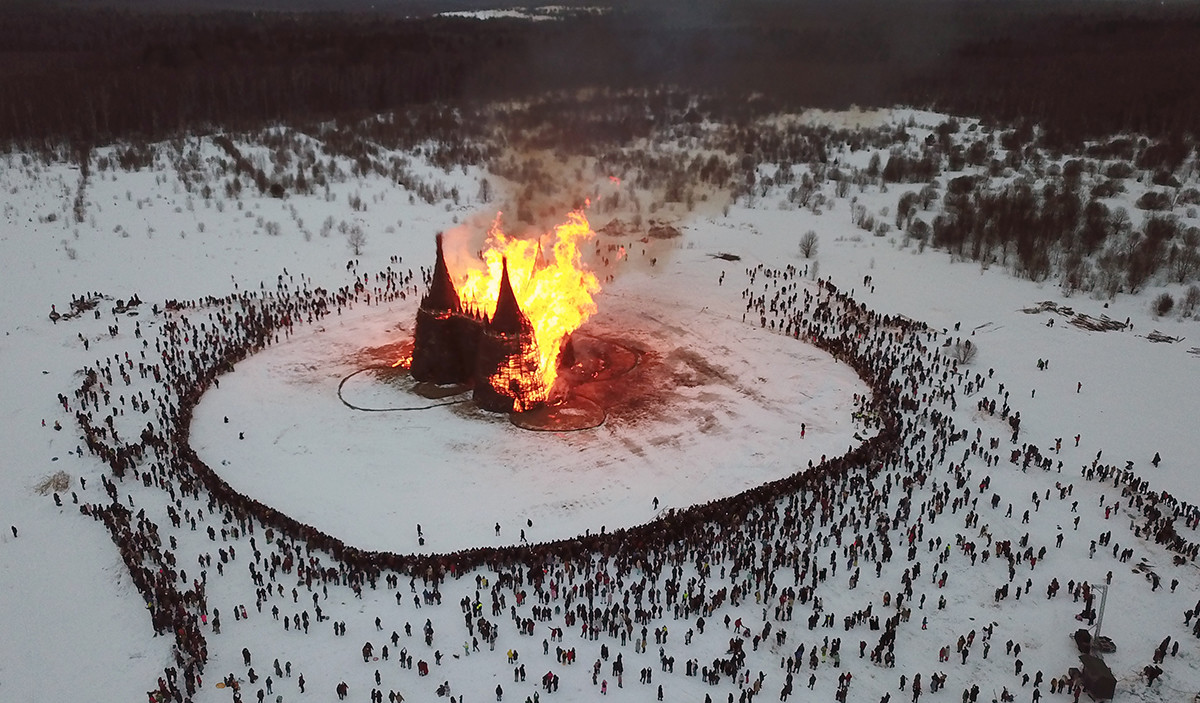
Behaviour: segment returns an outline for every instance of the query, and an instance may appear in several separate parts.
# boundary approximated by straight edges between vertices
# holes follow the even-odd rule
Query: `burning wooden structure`
[[[445,262],[442,239],[440,234],[437,239],[437,256],[429,291],[422,300],[417,316],[410,372],[414,380],[439,384],[468,384],[473,386],[473,398],[479,407],[494,412],[524,412],[545,404],[550,389],[545,387],[540,367],[541,359],[533,326],[521,309],[510,281],[507,260],[503,261],[503,269],[494,314],[489,318],[466,306],[460,298]]]
[[[491,319],[485,322],[478,340],[474,380],[473,398],[481,408],[497,412],[526,411],[543,404],[550,391],[542,385],[538,348],[532,325],[519,306],[510,283],[507,266],[505,261],[496,309]]]
[[[415,380],[445,385],[470,382],[475,368],[475,351],[483,323],[477,316],[464,309],[445,263],[442,245],[442,236],[438,234],[436,261],[429,290],[422,300],[417,314],[410,372]]]

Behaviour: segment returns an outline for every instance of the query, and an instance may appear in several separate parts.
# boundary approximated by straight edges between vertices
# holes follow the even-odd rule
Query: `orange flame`
[[[402,354],[397,361],[390,365],[393,368],[400,368],[407,369],[411,367],[412,363],[412,352],[409,351]]]
[[[464,307],[493,312],[498,297],[504,260],[507,259],[510,283],[520,307],[532,325],[537,346],[538,370],[542,381],[541,386],[548,394],[554,383],[563,341],[597,310],[593,297],[601,288],[598,279],[582,262],[581,245],[596,235],[582,211],[576,210],[567,215],[567,221],[537,239],[516,239],[501,231],[499,212],[488,232],[484,250],[480,254],[482,268],[469,268],[456,286]],[[546,398],[531,398],[532,402]]]

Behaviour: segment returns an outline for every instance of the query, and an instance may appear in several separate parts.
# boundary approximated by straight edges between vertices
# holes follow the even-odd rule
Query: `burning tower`
[[[410,373],[414,379],[439,384],[469,383],[473,385],[473,398],[482,409],[497,412],[520,412],[542,405],[549,392],[542,382],[537,342],[532,324],[521,310],[509,279],[507,261],[503,261],[503,272],[495,310],[490,320],[466,309],[459,296],[445,262],[441,234],[437,238],[437,257],[429,290],[418,309]]]
[[[549,389],[541,386],[540,362],[534,330],[529,320],[521,311],[510,282],[507,264],[505,259],[496,308],[491,320],[485,322],[478,342],[475,365],[473,398],[482,409],[498,412],[525,411],[543,403]]]
[[[444,260],[442,237],[440,233],[436,240],[436,261],[429,291],[422,300],[417,314],[414,344],[410,372],[414,379],[439,384],[470,383],[474,370],[476,344],[482,328],[479,320],[465,312]]]

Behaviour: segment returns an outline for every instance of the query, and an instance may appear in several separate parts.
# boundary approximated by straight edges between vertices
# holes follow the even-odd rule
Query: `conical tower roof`
[[[544,254],[541,241],[539,238],[537,245],[535,257],[534,271],[539,271],[546,268],[547,264]]]
[[[527,324],[525,317],[520,309],[510,282],[506,258],[504,258],[501,284],[498,295],[496,308],[490,323],[490,329],[497,332],[507,334],[517,334],[523,331]]]
[[[436,261],[429,291],[422,301],[422,307],[431,310],[447,310],[456,311],[460,309],[460,302],[453,282],[450,276],[444,259],[443,244],[443,237],[440,232],[436,238]]]

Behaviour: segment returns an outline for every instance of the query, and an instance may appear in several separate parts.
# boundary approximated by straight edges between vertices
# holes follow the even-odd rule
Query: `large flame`
[[[488,232],[484,250],[480,254],[481,266],[469,268],[455,285],[464,306],[492,314],[499,294],[503,267],[506,259],[511,285],[519,306],[532,325],[537,346],[538,372],[541,377],[541,386],[548,396],[557,376],[558,362],[564,340],[597,310],[593,297],[601,288],[598,279],[583,263],[581,245],[596,236],[582,210],[569,213],[565,222],[537,239],[519,239],[511,237],[501,230],[499,213]],[[531,402],[546,401],[545,397],[524,399]]]

